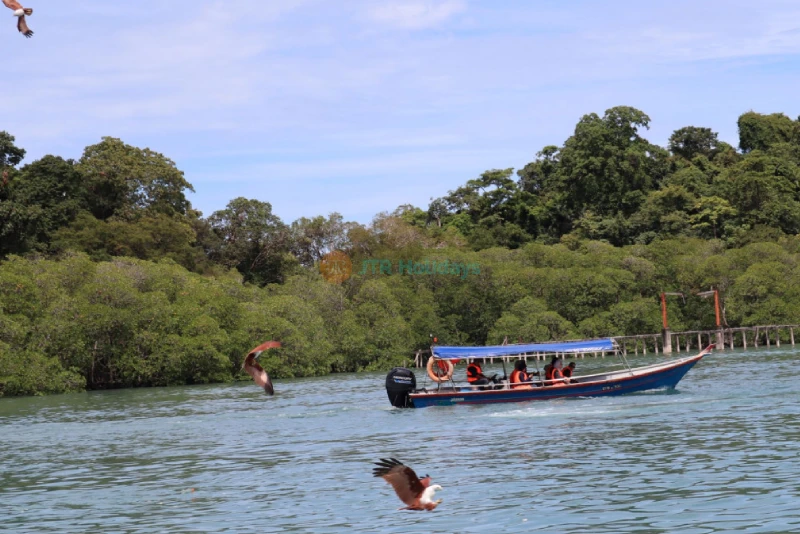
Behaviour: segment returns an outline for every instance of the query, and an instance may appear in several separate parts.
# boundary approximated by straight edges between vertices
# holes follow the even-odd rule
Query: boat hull
[[[661,389],[674,389],[683,376],[708,352],[704,351],[698,355],[673,362],[625,371],[619,371],[593,377],[578,377],[582,382],[562,386],[536,387],[525,389],[507,389],[480,391],[468,388],[446,391],[416,392],[409,395],[415,408],[435,406],[448,406],[465,404],[469,405],[503,403],[583,397],[612,396]]]

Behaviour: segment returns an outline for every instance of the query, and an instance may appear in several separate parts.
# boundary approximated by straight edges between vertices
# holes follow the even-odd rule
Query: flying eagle
[[[269,376],[256,360],[260,355],[264,351],[271,348],[277,348],[281,346],[281,343],[276,341],[268,341],[251,350],[246,357],[242,367],[253,379],[257,385],[264,388],[265,392],[270,395],[274,395],[274,390],[273,385]]]
[[[374,476],[382,478],[391,484],[401,501],[407,505],[399,510],[434,510],[443,500],[432,501],[436,490],[444,489],[439,484],[430,486],[431,478],[427,475],[420,480],[413,470],[396,459],[382,459],[374,464],[379,467],[373,469]]]
[[[23,8],[17,0],[2,0],[4,5],[14,11],[14,16],[18,17],[17,28],[25,37],[30,38],[34,32],[30,30],[26,23],[25,16],[31,16],[34,11],[30,8]]]

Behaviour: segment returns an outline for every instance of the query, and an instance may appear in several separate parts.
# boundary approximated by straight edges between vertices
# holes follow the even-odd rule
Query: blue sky
[[[190,201],[207,216],[239,195],[268,202],[284,221],[339,212],[348,220],[368,223],[375,214],[408,203],[426,208],[431,197],[439,197],[490,168],[524,167],[544,145],[563,143],[582,115],[622,104],[640,108],[652,118],[648,139],[663,146],[674,129],[689,125],[712,127],[726,141],[737,145],[736,118],[745,111],[783,112],[796,119],[800,107],[800,2],[783,0],[628,1],[363,0],[171,0],[160,3],[99,0],[25,1],[35,12],[28,22],[36,35],[28,41],[17,33],[11,11],[0,11],[0,42],[5,58],[0,83],[0,130],[8,130],[28,152],[28,162],[49,153],[78,159],[84,147],[110,135],[172,157],[196,189]]]

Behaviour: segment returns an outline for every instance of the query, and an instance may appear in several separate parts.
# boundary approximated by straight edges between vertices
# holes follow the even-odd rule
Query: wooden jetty
[[[713,344],[718,350],[764,346],[769,347],[773,346],[780,347],[782,341],[795,347],[795,339],[794,330],[800,327],[795,325],[763,325],[747,327],[723,328],[712,330],[702,330],[675,332],[666,329],[660,334],[651,334],[628,336],[618,336],[614,338],[623,354],[635,354],[652,352],[668,354],[674,352],[698,350]]]
[[[655,353],[668,354],[675,352],[699,351],[710,345],[715,345],[717,350],[754,347],[780,347],[782,342],[795,346],[794,329],[800,329],[800,325],[768,325],[675,332],[665,329],[661,333],[626,336],[612,336],[622,355]],[[491,357],[477,360],[492,363],[496,360],[506,360],[529,359],[542,360],[549,358],[551,354],[528,354],[519,356]],[[414,365],[418,368],[423,367],[430,355],[430,349],[415,352]],[[612,352],[591,353],[593,357],[603,357],[616,354]],[[569,357],[584,358],[586,354],[564,355]]]

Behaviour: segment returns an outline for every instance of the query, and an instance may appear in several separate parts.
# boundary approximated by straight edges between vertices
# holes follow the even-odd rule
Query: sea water
[[[692,369],[675,390],[606,398],[401,410],[390,408],[384,388],[384,374],[360,374],[275,382],[276,396],[270,397],[252,383],[97,392],[32,398],[0,399],[0,531],[18,533],[153,532],[316,532],[615,532],[800,532],[800,351],[785,347],[713,353]],[[374,460],[394,456],[440,485],[443,502],[434,512],[397,511],[401,504],[388,484],[371,474]],[[578,373],[614,367],[614,359],[578,359]],[[631,365],[651,364],[663,355],[629,356]]]

